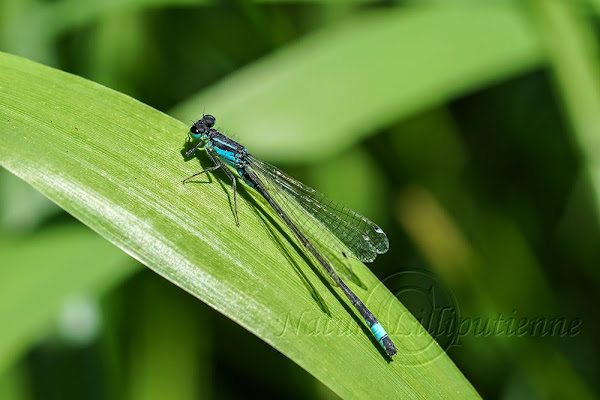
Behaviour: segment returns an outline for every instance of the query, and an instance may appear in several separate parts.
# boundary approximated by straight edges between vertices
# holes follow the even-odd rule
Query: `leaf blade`
[[[236,227],[226,195],[230,188],[216,181],[183,186],[181,179],[198,169],[197,163],[185,164],[180,157],[187,126],[128,97],[83,79],[12,56],[0,53],[0,133],[0,161],[3,166],[28,182],[69,212],[138,260],[227,316],[282,352],[343,397],[388,396],[465,398],[479,396],[441,349],[426,335],[412,336],[396,342],[405,344],[394,362],[389,364],[363,329],[360,320],[341,296],[309,271],[311,267],[286,235],[264,222],[265,218],[276,221],[276,216],[251,192],[240,189],[239,208],[241,227]],[[419,324],[365,267],[355,272],[371,291],[358,294],[389,328],[394,320],[400,328],[413,332]],[[322,315],[291,263],[295,263],[322,294],[331,311],[331,317]],[[313,331],[314,321],[328,324],[329,331]],[[410,348],[427,349],[417,354],[411,353]]]

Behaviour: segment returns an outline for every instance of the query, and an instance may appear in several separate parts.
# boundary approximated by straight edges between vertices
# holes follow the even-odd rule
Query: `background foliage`
[[[355,2],[265,3],[132,0],[119,2],[3,0],[0,4],[0,49],[83,77],[129,95],[188,124],[203,112],[216,114],[218,126],[249,147],[251,151],[378,222],[388,234],[392,249],[370,267],[420,320],[430,299],[412,298],[386,278],[403,271],[428,271],[442,291],[450,293],[462,321],[493,321],[499,318],[563,320],[577,327],[566,334],[489,334],[473,329],[446,346],[449,356],[484,398],[594,398],[598,392],[598,346],[595,340],[598,275],[599,127],[597,1],[459,2],[451,6],[438,2]],[[0,380],[1,398],[230,397],[247,397],[252,394],[293,397],[336,397],[328,388],[265,343],[132,260],[9,173],[2,170],[0,185],[2,230]],[[227,206],[224,189],[216,185],[211,197]],[[175,167],[194,170],[190,163]]]

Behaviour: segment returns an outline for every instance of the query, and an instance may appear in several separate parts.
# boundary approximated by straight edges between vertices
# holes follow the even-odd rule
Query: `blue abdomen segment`
[[[376,323],[370,326],[370,328],[373,334],[384,350],[386,349],[386,348],[383,342],[383,339],[387,337],[388,335],[384,328],[382,326],[379,322],[376,322]]]

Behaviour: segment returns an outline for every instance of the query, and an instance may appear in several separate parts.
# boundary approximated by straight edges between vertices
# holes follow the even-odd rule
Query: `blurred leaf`
[[[356,142],[366,135],[416,111],[439,104],[457,95],[505,77],[520,73],[537,65],[541,58],[540,45],[520,7],[506,2],[494,2],[493,4],[463,7],[430,6],[410,7],[360,14],[342,23],[311,35],[244,69],[175,108],[171,114],[185,121],[198,119],[202,112],[217,115],[217,125],[234,134],[253,152],[271,160],[311,160],[327,157]]]
[[[0,238],[0,252],[3,266],[0,270],[0,324],[3,328],[0,338],[0,371],[2,371],[36,340],[40,339],[51,325],[52,320],[65,300],[74,293],[100,292],[120,281],[134,270],[137,265],[108,242],[81,225],[70,225],[57,228],[51,228],[23,239]],[[5,120],[6,113],[2,113],[2,137],[6,138]]]
[[[593,27],[588,25],[579,8],[570,1],[557,0],[551,2],[532,0],[541,33],[547,48],[562,105],[571,125],[584,160],[583,175],[590,183],[594,197],[595,215],[594,215],[596,226],[600,226],[600,83],[598,76],[600,72],[599,51]],[[596,267],[588,271],[597,281],[600,276]]]
[[[62,211],[61,209],[26,183],[4,170],[0,170],[0,228],[5,231],[12,233],[20,233],[25,232],[36,227],[45,219]]]
[[[158,7],[179,6],[189,6],[210,3],[210,1],[204,0],[110,0],[106,1],[84,0],[64,0],[49,3],[43,8],[39,8],[41,14],[40,18],[49,25],[52,34],[56,34],[77,28],[94,21],[108,14],[124,10],[131,11]]]
[[[126,11],[133,12],[160,7],[194,5],[209,3],[204,0],[110,0],[106,1],[86,0],[67,0],[47,2],[41,2],[33,0],[5,0],[0,3],[0,50],[7,51],[39,61],[55,64],[57,56],[55,42],[64,34],[98,21],[109,14]]]
[[[211,383],[213,379],[208,358],[211,356],[212,330],[206,328],[207,318],[203,318],[202,312],[197,307],[198,303],[190,296],[184,296],[168,283],[154,277],[154,280],[142,280],[136,299],[138,313],[130,318],[130,324],[136,328],[129,330],[131,345],[128,359],[131,367],[130,390],[130,398],[139,399],[160,399],[171,398],[183,400],[187,399],[210,398],[212,391]]]
[[[188,126],[121,94],[80,78],[9,55],[0,54],[0,161],[3,166],[31,184],[66,210],[134,257],[249,330],[293,360],[343,397],[475,398],[477,394],[451,361],[389,291],[383,287],[366,267],[358,265],[355,272],[370,292],[356,291],[389,329],[399,348],[399,354],[390,363],[365,330],[365,326],[345,299],[312,272],[299,248],[263,218],[277,221],[276,216],[255,193],[241,189],[238,202],[241,225],[236,227],[227,195],[231,187],[216,177],[207,176],[203,183],[183,185],[180,180],[201,168],[195,159],[187,166],[181,155]],[[309,290],[292,263],[301,270],[327,303],[332,316],[325,315],[311,297]],[[93,251],[90,258],[101,258]],[[206,167],[207,157],[200,161]],[[235,343],[219,344],[235,347]]]
[[[33,398],[32,397],[26,376],[26,369],[21,365],[16,365],[11,368],[0,373],[0,398],[5,399],[18,400],[22,399],[24,400]]]

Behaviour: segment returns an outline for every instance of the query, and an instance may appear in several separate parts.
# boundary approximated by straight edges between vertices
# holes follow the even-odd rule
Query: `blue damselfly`
[[[202,119],[195,122],[190,129],[188,141],[198,141],[192,148],[186,151],[186,156],[191,156],[202,144],[215,165],[186,178],[183,182],[201,174],[221,168],[232,181],[235,219],[239,226],[237,210],[237,179],[228,167],[232,167],[243,181],[262,195],[307,251],[317,262],[328,280],[340,288],[363,318],[375,337],[390,358],[397,352],[395,345],[379,322],[363,303],[348,287],[337,272],[345,266],[334,267],[327,256],[333,251],[340,251],[344,257],[352,256],[364,262],[371,262],[380,254],[385,253],[389,247],[387,236],[378,226],[366,218],[345,207],[340,205],[313,189],[290,177],[275,167],[259,160],[250,155],[245,147],[214,129],[215,119],[212,115],[204,115]]]

